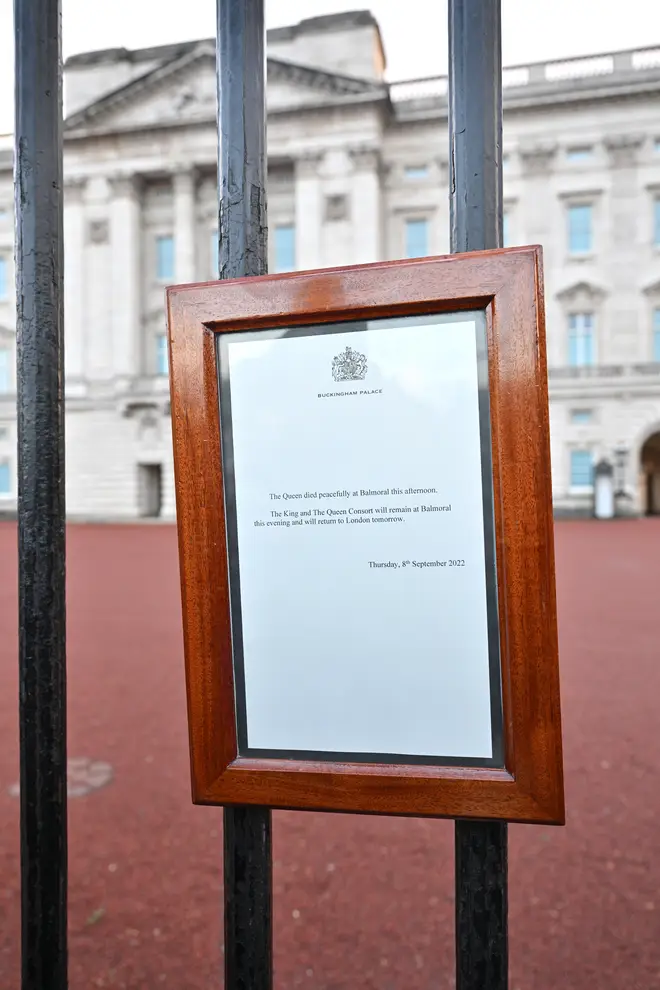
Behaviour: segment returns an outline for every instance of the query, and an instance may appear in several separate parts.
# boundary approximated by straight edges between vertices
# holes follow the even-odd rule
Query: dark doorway
[[[641,464],[644,480],[642,496],[644,500],[645,515],[660,515],[660,431],[649,437],[642,447],[641,456]]]
[[[139,516],[144,517],[160,517],[162,508],[162,464],[139,464],[138,469],[138,500]]]

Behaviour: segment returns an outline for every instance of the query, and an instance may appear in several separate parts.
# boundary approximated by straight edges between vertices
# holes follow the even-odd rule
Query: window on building
[[[0,347],[0,394],[9,392],[11,379],[10,370],[10,350],[6,347]]]
[[[0,300],[5,300],[8,296],[9,291],[8,262],[6,256],[0,255]]]
[[[590,252],[593,244],[592,221],[592,206],[586,204],[570,206],[568,210],[568,226],[569,250],[571,254],[584,254]]]
[[[405,240],[405,257],[410,258],[424,257],[428,255],[428,221],[425,219],[411,219],[406,221]]]
[[[425,179],[428,175],[428,166],[424,165],[414,165],[412,166],[406,166],[404,172],[406,179],[413,180]]]
[[[593,313],[577,313],[569,315],[569,333],[568,337],[569,347],[569,365],[576,367],[593,365],[595,360],[594,322]]]
[[[296,261],[295,256],[295,227],[292,225],[276,225],[274,233],[275,272],[286,272],[294,270]]]
[[[589,145],[581,145],[568,148],[566,152],[566,156],[569,161],[576,162],[589,160],[593,155],[593,147]]]
[[[660,154],[660,138],[655,138],[654,143],[654,150],[656,154]]]
[[[570,457],[570,483],[572,488],[591,488],[593,484],[593,477],[592,468],[593,458],[591,450],[572,450]]]
[[[219,254],[218,231],[216,230],[211,231],[210,244],[211,272],[211,277],[215,279],[218,278],[219,272]]]
[[[166,281],[175,278],[174,249],[174,237],[170,234],[156,237],[156,272],[158,281]]]
[[[584,425],[590,423],[593,418],[593,413],[591,409],[573,409],[570,414],[571,422],[575,425]]]
[[[510,227],[509,216],[508,212],[504,212],[503,217],[503,235],[502,244],[504,248],[510,246]]]
[[[156,355],[157,375],[168,375],[168,359],[167,338],[165,334],[159,334],[156,338]]]
[[[656,307],[653,312],[653,362],[660,362],[660,307]]]
[[[502,169],[506,171],[509,167],[511,162],[511,158],[509,154],[505,153],[502,157]]]
[[[0,495],[9,495],[11,492],[11,482],[10,465],[7,460],[2,460],[0,463]]]
[[[654,200],[653,232],[653,242],[656,247],[660,247],[660,198]]]

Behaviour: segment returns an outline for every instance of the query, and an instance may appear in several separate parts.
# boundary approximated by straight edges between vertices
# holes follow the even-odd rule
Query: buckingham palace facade
[[[68,510],[71,516],[108,518],[175,517],[164,305],[164,286],[215,278],[217,259],[215,43],[202,41],[138,50],[115,49],[76,55],[65,64],[65,368]],[[541,244],[544,250],[554,503],[557,513],[589,513],[595,463],[612,463],[622,504],[631,514],[660,513],[660,47],[504,69],[504,245]],[[299,270],[449,252],[447,80],[441,77],[388,84],[378,23],[367,11],[317,17],[269,32],[267,69],[269,270]],[[12,138],[0,138],[0,513],[16,505],[15,312],[13,253]]]

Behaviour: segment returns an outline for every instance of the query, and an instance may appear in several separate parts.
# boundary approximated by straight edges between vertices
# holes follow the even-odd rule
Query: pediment
[[[585,280],[580,280],[566,286],[557,293],[557,299],[563,302],[568,303],[573,302],[581,298],[597,301],[603,298],[606,294],[605,289],[595,283]]]
[[[213,119],[216,112],[215,71],[215,55],[212,44],[201,44],[196,50],[159,67],[105,96],[89,106],[67,118],[65,125],[67,131],[95,131],[130,130],[164,124]]]
[[[69,117],[65,124],[67,132],[129,130],[147,127],[216,120],[216,104],[215,50],[212,44],[205,42],[190,52],[152,70]],[[309,106],[385,97],[387,89],[382,85],[276,59],[267,59],[267,110],[280,111]]]
[[[277,59],[272,58],[267,61],[267,107],[269,111],[294,110],[299,107],[368,99],[384,98],[388,92],[385,86],[371,81],[334,73]]]

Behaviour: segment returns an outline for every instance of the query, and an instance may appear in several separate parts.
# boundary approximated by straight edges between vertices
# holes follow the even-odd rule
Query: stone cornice
[[[558,191],[557,198],[563,201],[573,202],[583,201],[587,200],[592,201],[603,195],[603,188],[595,188],[590,188],[566,190]]]
[[[412,218],[416,217],[425,218],[429,218],[437,212],[439,208],[437,203],[433,204],[428,202],[416,203],[409,203],[395,204],[390,208],[392,213],[396,215],[408,215]]]

